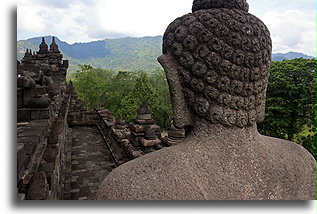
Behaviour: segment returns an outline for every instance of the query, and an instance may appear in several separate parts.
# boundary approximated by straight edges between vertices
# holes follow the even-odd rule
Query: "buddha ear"
[[[256,112],[257,110],[257,115],[256,122],[263,122],[265,118],[265,114],[266,98],[266,89],[264,93],[263,92],[263,97],[262,97],[260,105],[258,106],[257,107]]]
[[[158,62],[161,64],[164,69],[167,79],[169,86],[170,93],[172,102],[174,117],[174,126],[178,128],[184,128],[187,126],[193,125],[192,115],[189,110],[184,97],[183,90],[183,89],[180,82],[179,75],[177,71],[177,65],[173,59],[170,55],[164,54],[158,58]]]

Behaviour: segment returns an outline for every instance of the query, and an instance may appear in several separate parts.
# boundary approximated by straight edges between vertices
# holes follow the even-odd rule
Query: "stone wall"
[[[99,130],[103,137],[105,141],[113,159],[117,166],[142,155],[139,151],[135,150],[130,144],[129,140],[130,134],[131,136],[130,130],[123,126],[121,129],[116,128],[116,123],[115,118],[111,115],[110,111],[106,109],[101,108],[96,110],[99,117],[99,121],[97,125]]]
[[[67,61],[63,60],[54,39],[49,50],[43,39],[37,54],[27,51],[21,62],[18,62],[17,73],[17,195],[18,199],[37,200],[52,200],[63,199],[63,194],[69,185],[70,167],[70,144],[69,138],[71,130],[68,126],[68,114],[70,105],[73,95],[70,90],[66,90],[66,76],[68,65]]]
[[[18,199],[28,199],[28,191],[31,180],[34,175],[38,173],[38,169],[47,146],[48,138],[52,125],[51,120],[37,120],[31,122],[27,124],[18,124],[17,131],[17,181],[18,195]],[[48,187],[46,186],[47,182],[46,179],[41,186],[45,186],[44,192],[42,196],[36,196],[35,200],[36,199],[43,199],[47,197],[48,191],[47,193]],[[36,195],[40,195],[40,193],[36,193]],[[35,183],[33,178],[32,183]],[[35,190],[30,191],[34,192]]]
[[[65,97],[62,107],[57,117],[45,120],[34,120],[28,123],[19,123],[17,130],[17,165],[18,199],[45,200],[49,199],[54,200],[63,198],[62,194],[67,183],[66,181],[70,170],[68,166],[70,166],[69,139],[70,130],[67,123],[67,118],[69,103],[69,97]]]
[[[69,105],[70,101],[70,97],[65,97],[60,111],[58,116],[54,122],[55,122],[48,140],[48,145],[43,157],[42,162],[39,168],[39,171],[44,171],[48,180],[50,191],[49,199],[59,199],[63,198],[62,193],[64,192],[64,188],[67,184],[66,179],[71,175],[67,175],[67,166],[70,162],[69,150],[70,146],[69,138],[70,129],[68,128],[67,119]]]
[[[146,104],[143,103],[138,111],[137,110],[138,115],[136,119],[128,124],[125,123],[121,116],[116,120],[108,109],[102,108],[95,109],[95,110],[99,117],[97,125],[108,147],[117,166],[146,154],[152,152],[162,149],[164,147],[168,147],[180,143],[185,136],[185,131],[174,128],[171,129],[168,136],[162,138],[160,127],[156,125],[152,119],[151,114]]]

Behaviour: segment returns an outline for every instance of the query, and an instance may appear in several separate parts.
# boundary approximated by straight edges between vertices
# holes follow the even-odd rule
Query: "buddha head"
[[[264,119],[266,94],[271,60],[272,44],[269,31],[263,22],[248,12],[249,6],[245,0],[195,0],[192,7],[193,12],[178,18],[169,25],[163,37],[163,55],[158,58],[165,71],[170,88],[174,114],[174,125],[180,129],[194,124],[196,118],[203,118],[211,123],[240,128],[251,126]]]

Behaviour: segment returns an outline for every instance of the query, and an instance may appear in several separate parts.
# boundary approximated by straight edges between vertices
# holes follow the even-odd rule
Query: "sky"
[[[226,203],[217,202],[199,203],[166,203],[159,204],[147,202],[142,204],[129,204],[122,206],[118,203],[58,203],[58,201],[53,203],[18,203],[15,199],[15,193],[11,190],[15,188],[15,167],[11,163],[15,163],[16,151],[14,144],[16,140],[16,120],[11,118],[16,118],[16,101],[12,92],[16,90],[16,73],[11,71],[16,70],[16,54],[13,47],[15,44],[15,31],[11,27],[16,25],[11,22],[15,20],[15,11],[16,5],[19,5],[18,34],[18,39],[20,39],[51,34],[59,36],[63,40],[70,42],[101,39],[105,37],[118,36],[125,35],[117,25],[115,33],[109,34],[110,30],[101,26],[102,21],[98,19],[99,14],[83,2],[80,7],[84,6],[95,13],[80,18],[87,21],[84,29],[82,24],[78,23],[79,19],[74,20],[74,11],[67,10],[76,1],[66,0],[68,6],[62,5],[64,1],[56,0],[45,0],[45,5],[39,1],[30,0],[18,3],[13,0],[6,0],[1,2],[0,13],[0,25],[3,29],[0,33],[0,46],[5,50],[0,52],[1,64],[0,62],[1,72],[0,99],[4,105],[0,105],[0,115],[2,122],[0,126],[2,143],[0,145],[0,160],[1,170],[5,176],[0,176],[0,182],[2,186],[0,197],[0,205],[2,213],[27,214],[54,214],[58,213],[81,214],[92,213],[96,214],[113,213],[128,213],[133,214],[164,213],[185,214],[198,212],[202,214],[229,214],[233,213],[238,214],[299,214],[312,214],[316,209],[316,205],[314,201],[307,202],[293,202],[279,203],[275,202],[247,203],[234,202]],[[286,1],[270,0],[270,5],[268,0],[248,0],[251,7],[251,12],[261,18],[266,13],[274,11],[278,14],[286,13],[286,11],[299,11],[299,20],[304,19],[309,23],[314,19],[312,10],[315,6],[312,0],[290,0]],[[167,23],[161,24],[155,23],[157,27],[161,25],[164,31],[168,23],[178,16],[190,11],[189,3],[192,3],[187,0],[169,0],[170,3],[176,1],[185,3],[173,9],[164,10],[157,8],[152,12],[148,18],[155,14],[164,19]],[[102,34],[98,36],[85,36],[87,30],[99,25]],[[273,2],[284,2],[283,7],[276,5],[272,7]],[[307,28],[300,25],[293,28],[298,28],[302,30]],[[95,24],[88,25],[93,16]],[[274,29],[279,29],[278,22],[273,20],[272,22],[278,25]],[[80,14],[84,14],[85,9],[79,9]],[[314,27],[310,24],[311,27],[306,31],[311,32]],[[133,11],[140,10],[139,7],[133,7]],[[315,46],[306,41],[310,45],[305,49]],[[168,1],[162,0],[157,0],[166,4]],[[172,15],[168,15],[167,11],[173,11]],[[305,14],[310,14],[308,19],[305,19]],[[67,24],[72,20],[73,27]],[[294,23],[288,25],[291,29],[294,25]],[[273,34],[277,37],[279,31],[277,31]],[[162,32],[155,32],[152,34],[162,34]],[[112,10],[113,15],[118,8]],[[58,1],[62,6],[57,7]],[[53,15],[48,19],[47,14]],[[52,25],[47,25],[49,20]],[[56,6],[52,7],[53,3],[55,2]],[[32,21],[32,17],[38,18]],[[144,26],[142,30],[148,30]],[[68,34],[70,33],[76,32],[78,34]],[[149,35],[151,32],[143,32]],[[151,6],[154,1],[146,0],[151,2]],[[267,20],[271,17],[269,13]],[[62,14],[63,18],[57,16]],[[47,6],[50,1],[51,6]],[[73,17],[68,17],[69,13]],[[115,2],[120,0],[112,0]],[[285,3],[288,2],[287,7]]]
[[[78,42],[86,42],[98,40],[102,40],[106,38],[137,37],[162,35],[165,31],[166,27],[176,18],[190,12],[193,0],[66,0],[18,0],[17,9],[17,39],[21,40],[39,36],[54,35],[60,39],[71,44]],[[263,20],[270,30],[273,42],[273,52],[275,53],[292,51],[301,52],[312,56],[316,56],[316,28],[315,17],[316,11],[315,0],[248,0],[250,8],[249,12]]]

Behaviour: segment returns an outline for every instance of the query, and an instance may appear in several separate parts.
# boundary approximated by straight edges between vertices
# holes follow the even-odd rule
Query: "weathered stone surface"
[[[54,171],[55,167],[55,162],[50,162],[46,163],[41,163],[39,166],[39,171],[43,171],[48,174],[49,174]]]
[[[103,109],[100,111],[98,111],[99,114],[104,120],[108,120],[106,121],[113,123],[111,122],[115,123],[115,118],[113,117],[108,109]]]
[[[28,102],[25,106],[25,107],[30,108],[47,108],[50,104],[51,100],[48,98],[44,98],[41,96],[37,96],[35,97]]]
[[[185,137],[186,137],[186,133],[184,128],[177,128],[172,124],[170,129],[166,138],[164,138],[164,142],[169,145],[176,145],[182,142]]]
[[[151,115],[146,117],[149,119],[137,119],[136,118],[135,123],[143,126],[146,125],[151,125],[155,124],[155,122],[152,118]],[[144,117],[142,116],[137,116],[140,117]]]
[[[168,133],[168,137],[175,138],[185,138],[185,130],[181,129],[179,129],[173,128],[175,129],[170,129],[172,130]]]
[[[120,199],[136,200],[238,200],[310,200],[315,198],[314,180],[315,176],[315,161],[308,152],[296,144],[281,140],[255,134],[255,127],[248,127],[238,130],[217,125],[211,128],[206,124],[200,124],[184,142],[175,146],[166,148],[131,161],[114,170],[104,181],[99,191],[97,199],[122,200]]]
[[[103,140],[95,127],[77,127],[73,129],[72,144],[71,154],[72,154],[71,162],[72,166],[71,178],[70,199],[73,200],[78,200],[82,199],[89,200],[93,200],[100,184],[106,176],[111,171],[114,166],[111,159],[111,156]]]
[[[49,50],[44,38],[40,46],[40,51],[36,54],[31,51],[27,50],[21,63],[17,62],[17,82],[18,88],[17,123],[17,177],[18,199],[21,200],[52,200],[63,199],[62,195],[69,185],[69,172],[71,169],[70,162],[70,155],[68,139],[69,131],[67,120],[71,97],[75,102],[74,104],[77,108],[80,103],[75,94],[67,93],[71,91],[71,87],[66,91],[66,76],[68,65],[68,61],[62,61],[62,57],[54,40],[54,38]],[[91,119],[89,113],[84,120]],[[49,138],[49,146],[47,142]]]
[[[174,124],[176,128],[185,128],[187,135],[182,143],[141,157],[122,165],[114,170],[106,177],[97,194],[97,199],[104,200],[311,200],[315,199],[316,163],[312,155],[300,145],[283,140],[259,135],[255,122],[263,120],[265,105],[265,98],[270,66],[272,45],[269,31],[262,21],[247,12],[248,6],[245,0],[194,0],[193,12],[177,19],[168,26],[163,39],[163,55],[158,59],[164,68],[170,88],[174,113]]]
[[[146,115],[148,117],[150,117],[150,118],[145,118],[147,119],[151,119],[151,113],[151,112],[149,108],[147,103],[146,102],[142,102],[141,106],[140,107],[137,111],[138,117],[144,115]],[[141,119],[140,117],[139,119]]]
[[[17,146],[17,176],[21,175],[22,172],[25,168],[26,157],[24,144],[20,143],[18,143]]]
[[[68,65],[68,61],[62,61],[63,56],[59,52],[57,44],[53,41],[51,45],[52,49],[48,50],[46,45],[44,37],[40,46],[40,50],[36,54],[31,51],[27,50],[21,63],[18,62],[17,70],[18,102],[18,121],[27,121],[41,119],[48,119],[52,112],[42,111],[34,111],[38,109],[48,108],[51,104],[51,101],[65,94],[66,90],[66,77]],[[30,115],[27,115],[27,111],[22,111],[26,108],[30,109]]]
[[[23,193],[18,193],[17,196],[17,200],[25,200],[25,194]]]
[[[58,148],[56,148],[48,147],[45,152],[43,158],[46,162],[55,162],[57,157],[58,152]]]
[[[37,120],[50,119],[50,109],[48,108],[44,108],[46,109],[41,109],[31,110],[31,120]]]
[[[125,121],[123,119],[121,113],[118,119],[117,118],[115,125],[115,129],[125,129],[126,127]]]
[[[20,144],[24,144],[24,150],[26,155],[30,155],[34,154],[35,150],[36,150],[37,146],[39,143],[39,138],[34,137],[36,136],[31,136],[29,137],[20,137],[17,139],[17,143]]]
[[[131,132],[126,128],[124,129],[113,129],[113,133],[114,137],[117,142],[123,142],[121,141],[126,140],[130,138],[131,136]]]
[[[45,120],[40,120],[32,121],[27,125],[33,129],[37,129],[37,130],[41,129],[40,130],[39,132],[43,134],[47,134],[47,130],[48,130],[50,126],[50,122],[51,121],[47,120],[43,119]]]
[[[17,109],[18,109],[22,108],[23,104],[23,97],[22,92],[23,94],[23,89],[21,88],[17,88]]]
[[[145,130],[144,138],[147,140],[155,140],[157,138],[155,130],[150,127],[146,127]]]
[[[144,127],[141,125],[133,123],[128,124],[130,125],[130,129],[135,132],[138,133],[143,133],[144,131]]]
[[[31,119],[31,111],[28,109],[17,109],[17,122],[23,122],[30,121]]]
[[[151,119],[151,114],[141,114],[143,115],[138,115],[138,119],[142,121],[142,120],[146,120]]]
[[[140,107],[137,111],[137,117],[134,121],[129,123],[129,126],[131,130],[131,139],[130,139],[134,146],[144,150],[148,150],[144,153],[147,153],[151,150],[147,147],[152,147],[156,145],[162,141],[159,138],[161,135],[159,126],[156,125],[154,120],[152,119],[151,112],[146,102],[143,102]]]
[[[45,173],[42,171],[39,172],[34,174],[30,182],[27,197],[27,199],[32,200],[45,200],[48,194],[48,185]]]
[[[248,12],[249,8],[249,6],[246,0],[194,0],[192,10],[194,12],[200,10],[214,8],[221,8],[236,9]]]
[[[105,123],[107,127],[111,128],[112,127],[115,125],[115,122],[109,122],[108,120],[104,120]]]
[[[181,98],[190,101],[186,103],[186,107],[188,107],[190,112],[189,118],[197,115],[201,116],[214,123],[220,123],[226,126],[237,126],[241,128],[247,125],[251,126],[254,121],[261,121],[262,117],[268,78],[268,71],[271,61],[271,44],[270,33],[264,24],[257,18],[246,12],[224,8],[217,9],[213,8],[208,10],[199,10],[191,14],[188,14],[174,21],[167,29],[164,36],[163,55],[159,59],[166,71],[170,84],[175,85],[177,81],[181,84],[175,88],[183,92],[172,93],[173,98],[177,103],[173,102],[175,107]],[[176,119],[176,127],[181,127]]]
[[[152,147],[160,143],[162,141],[158,139],[149,140],[145,139],[144,138],[141,142],[142,146],[145,147]]]

